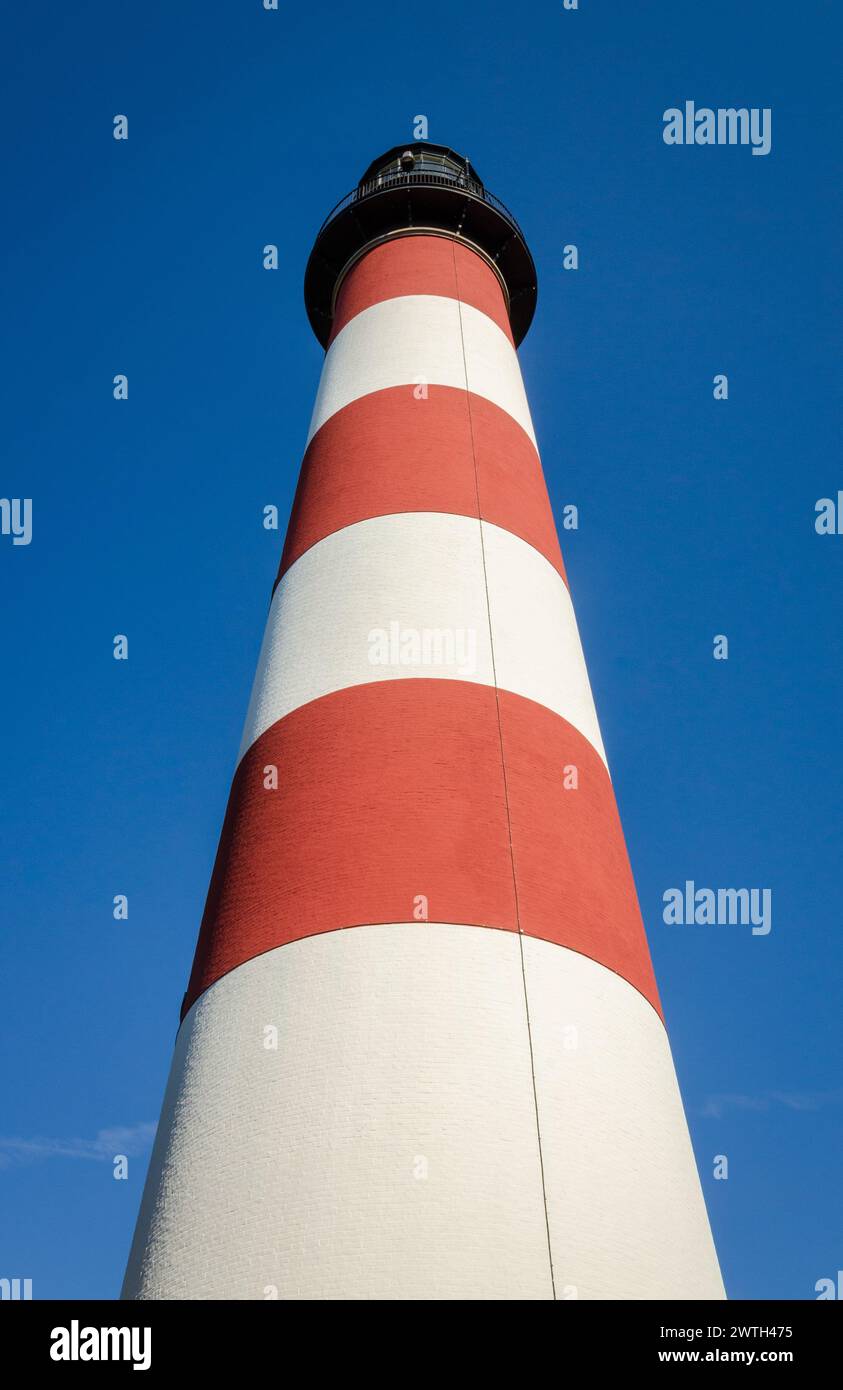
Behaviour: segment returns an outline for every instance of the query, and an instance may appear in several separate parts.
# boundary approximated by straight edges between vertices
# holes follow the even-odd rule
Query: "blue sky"
[[[837,55],[843,26],[832,3],[587,0],[514,8],[503,1],[262,7],[258,0],[80,4],[17,7],[5,17],[6,260],[3,496],[33,498],[33,543],[19,548],[0,536],[3,619],[0,992],[6,1061],[0,1082],[0,1276],[33,1278],[35,1297],[114,1297],[119,1291],[282,539],[260,526],[264,505],[290,506],[322,356],[302,309],[303,266],[321,219],[378,153],[411,136],[414,115],[428,116],[431,139],[462,150],[522,223],[539,268],[539,310],[520,354],[553,504],[577,503],[581,529],[563,536],[565,557],[727,1290],[732,1298],[813,1298],[815,1282],[843,1267],[841,1190],[841,611],[843,536],[817,536],[813,505],[843,486],[835,412],[840,303]],[[748,147],[666,147],[661,113],[684,103],[772,108],[772,153],[754,158]],[[699,885],[771,888],[773,931],[753,938],[746,927],[664,926],[661,894],[691,878]],[[130,1154],[129,1181],[113,1181],[112,1153]],[[129,662],[112,660],[113,634],[129,634]],[[112,400],[112,376],[129,374],[129,402]],[[261,248],[278,243],[280,270],[262,270]],[[129,142],[111,139],[114,114],[129,115]],[[112,920],[113,894],[129,895],[129,921]],[[712,1181],[713,1155],[729,1156],[729,1181]],[[580,247],[579,271],[561,269],[565,243]],[[712,378],[728,373],[729,401],[714,401]],[[717,633],[731,642],[728,662],[711,657]]]

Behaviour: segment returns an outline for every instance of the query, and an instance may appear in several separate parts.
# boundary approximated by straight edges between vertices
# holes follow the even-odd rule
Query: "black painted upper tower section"
[[[502,202],[487,190],[467,158],[442,145],[418,141],[408,146],[395,146],[368,166],[356,188],[336,204],[318,232],[305,274],[305,301],[309,320],[320,343],[327,346],[331,330],[337,291],[347,271],[368,248],[392,236],[427,232],[451,237],[478,251],[497,273],[504,291],[515,343],[520,343],[529,328],[535,308],[537,292],[535,265],[518,223]]]

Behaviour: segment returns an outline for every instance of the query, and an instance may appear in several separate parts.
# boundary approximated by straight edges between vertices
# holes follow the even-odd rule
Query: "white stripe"
[[[421,295],[399,297],[380,302],[360,312],[340,331],[326,355],[308,435],[308,442],[330,416],[360,397],[385,388],[406,385],[409,393],[420,379],[429,384],[467,389],[492,401],[516,420],[535,444],[535,437],[517,355],[509,339],[493,320],[473,306],[445,297]]]
[[[269,726],[306,702],[353,685],[403,678],[446,678],[494,684],[486,593],[488,589],[497,683],[502,688],[541,703],[572,723],[606,760],[568,587],[553,566],[531,544],[483,521],[485,564],[478,519],[450,514],[419,512],[372,518],[337,531],[307,550],[284,575],[273,597],[243,735],[240,757]],[[417,633],[422,656],[455,656],[455,660],[406,662]]]
[[[515,934],[465,926],[412,923],[366,927],[311,937],[260,955],[214,983],[193,1006],[180,1031],[122,1296],[164,1299],[550,1299],[551,1285],[519,939]],[[653,1009],[631,986],[598,964],[558,946],[524,938],[543,1163],[557,1297],[588,1299],[720,1298],[722,1288],[664,1029]],[[570,1024],[578,1028],[577,1048],[566,1046]],[[271,1028],[277,1028],[277,1051],[264,1047]]]
[[[195,1002],[180,1031],[123,1296],[165,1299],[263,1299],[274,1287],[280,1299],[548,1298],[550,1282],[518,942],[515,934],[423,924],[366,927],[311,937],[259,956],[220,979]],[[264,1050],[265,1028],[278,1028],[278,1051]]]
[[[625,979],[587,957],[526,935],[523,942],[550,1234],[558,1298],[637,1300],[721,1299],[725,1296],[665,1027],[650,1003]]]
[[[493,633],[497,686],[536,701],[562,716],[583,734],[606,763],[605,753],[572,600],[567,585],[553,565],[531,545],[508,531],[483,521],[486,578]]]

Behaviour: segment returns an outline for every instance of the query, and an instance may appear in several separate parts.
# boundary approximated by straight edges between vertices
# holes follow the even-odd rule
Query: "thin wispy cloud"
[[[111,1162],[118,1153],[128,1157],[141,1155],[150,1148],[158,1125],[150,1122],[143,1122],[132,1126],[114,1127],[100,1130],[94,1139],[37,1137],[29,1138],[0,1136],[0,1167],[59,1158],[106,1162]]]
[[[698,1113],[703,1117],[720,1119],[729,1111],[744,1111],[767,1112],[778,1107],[800,1112],[814,1112],[843,1103],[843,1089],[824,1092],[794,1092],[772,1091],[756,1095],[733,1093],[714,1094],[708,1097]]]

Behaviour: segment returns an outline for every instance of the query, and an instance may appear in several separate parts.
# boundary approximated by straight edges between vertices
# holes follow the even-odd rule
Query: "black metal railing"
[[[487,203],[507,218],[522,238],[523,234],[515,218],[503,202],[488,191],[482,184],[463,173],[446,174],[419,170],[407,171],[389,171],[357,187],[340,199],[324,220],[318,235],[344,210],[354,204],[396,187],[415,185],[434,186],[445,186],[464,193]]]

